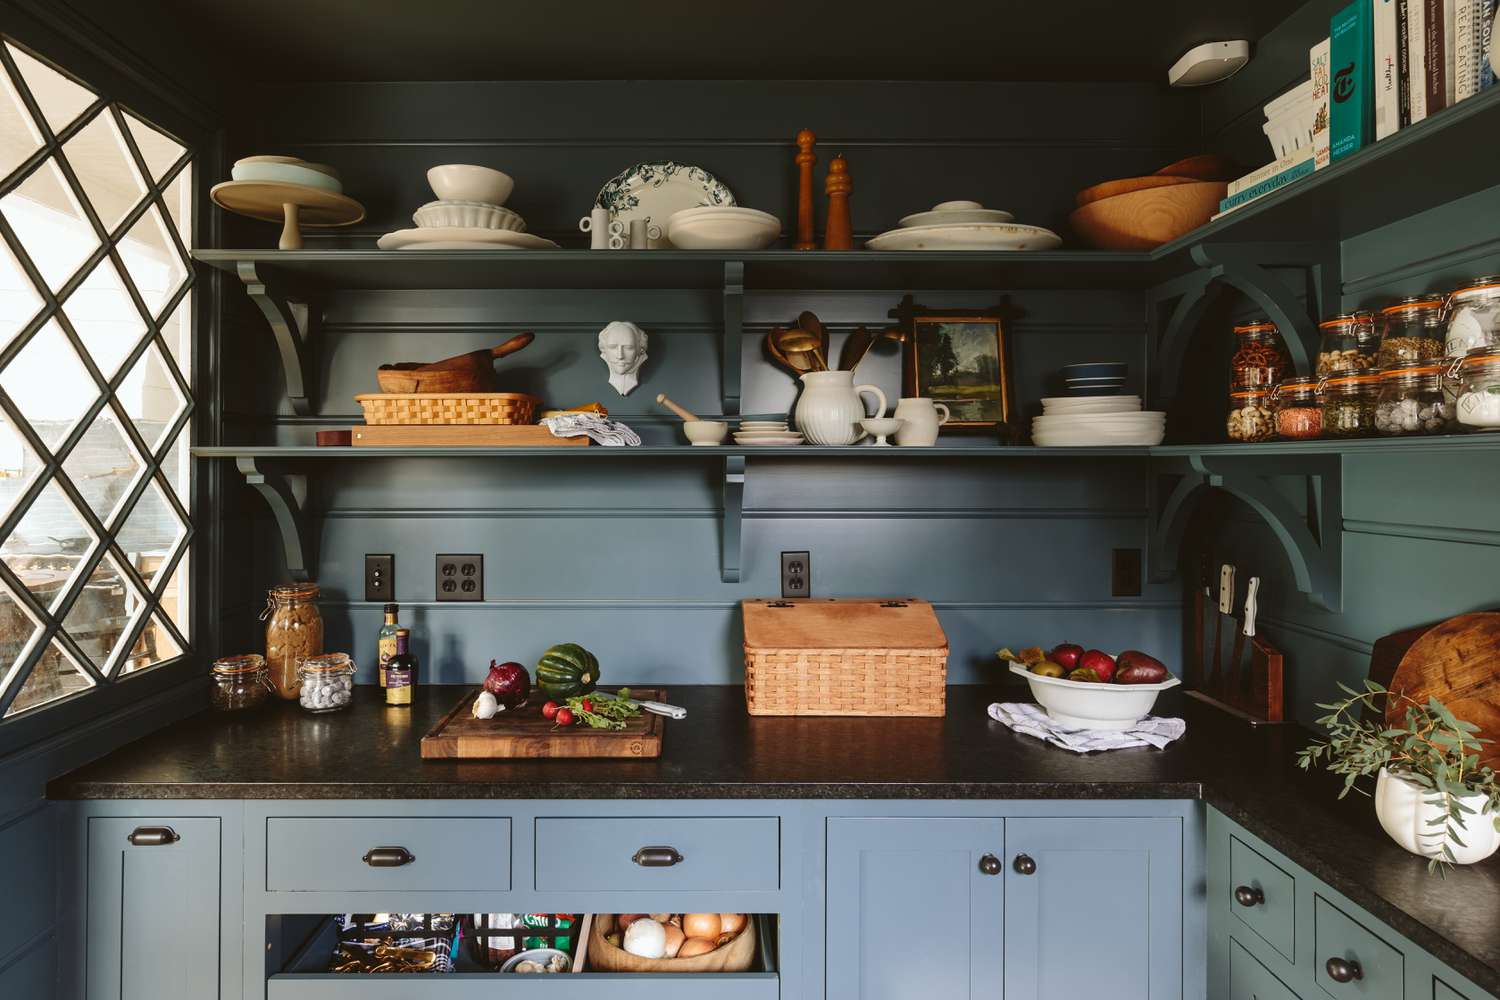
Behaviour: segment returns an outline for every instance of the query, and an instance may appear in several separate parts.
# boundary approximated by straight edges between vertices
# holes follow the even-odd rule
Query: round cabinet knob
[[[1234,897],[1237,903],[1244,907],[1252,907],[1264,903],[1265,897],[1262,888],[1243,885],[1234,888]]]
[[[1325,967],[1328,976],[1335,982],[1343,984],[1363,979],[1362,968],[1357,960],[1348,960],[1338,957],[1333,957],[1326,960]]]
[[[978,866],[979,870],[984,874],[992,876],[999,874],[1002,869],[1002,865],[999,859],[993,854],[986,854],[981,857]]]
[[[1017,855],[1013,861],[1013,867],[1014,871],[1021,875],[1029,876],[1034,874],[1037,869],[1037,865],[1034,859],[1026,854],[1022,853]]]

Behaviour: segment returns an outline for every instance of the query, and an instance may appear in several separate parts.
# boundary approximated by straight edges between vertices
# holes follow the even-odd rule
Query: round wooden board
[[[224,209],[263,221],[279,223],[284,221],[284,206],[290,204],[298,206],[298,221],[302,226],[325,227],[349,225],[362,221],[366,211],[361,204],[346,195],[298,184],[263,181],[225,181],[214,186],[210,193],[212,201]]]
[[[1411,645],[1397,666],[1388,688],[1422,703],[1435,696],[1459,717],[1480,727],[1481,736],[1496,741],[1482,747],[1481,762],[1500,769],[1500,612],[1480,612],[1457,616],[1432,627]],[[1387,709],[1387,721],[1393,723],[1404,720],[1404,708],[1398,705]]]

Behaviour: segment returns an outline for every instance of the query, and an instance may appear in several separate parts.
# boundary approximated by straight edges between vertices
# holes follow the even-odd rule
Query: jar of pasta
[[[1234,326],[1233,331],[1237,344],[1231,363],[1231,385],[1236,388],[1271,388],[1292,370],[1289,354],[1277,327],[1267,320],[1258,320]]]
[[[266,621],[266,661],[272,682],[281,698],[288,700],[298,700],[301,686],[297,671],[300,663],[323,652],[324,625],[316,602],[320,592],[316,583],[302,583],[273,587],[268,594],[267,606],[261,617]]]
[[[1366,370],[1326,377],[1322,380],[1318,390],[1321,414],[1322,432],[1325,437],[1353,437],[1374,436],[1376,432],[1376,410],[1380,387],[1380,374]]]
[[[1230,391],[1227,433],[1229,440],[1237,442],[1257,442],[1269,440],[1275,436],[1276,431],[1271,400],[1272,390],[1268,388],[1242,388]]]
[[[1315,439],[1321,435],[1321,412],[1317,398],[1318,378],[1293,378],[1284,380],[1278,384],[1273,394],[1273,408],[1275,412],[1277,437],[1284,440],[1298,440]]]
[[[1382,310],[1382,329],[1377,364],[1382,368],[1406,362],[1431,360],[1445,355],[1445,311],[1443,299],[1431,296],[1412,296]]]
[[[1455,420],[1454,406],[1446,397],[1443,384],[1443,365],[1439,362],[1411,362],[1382,370],[1380,391],[1376,412],[1377,431],[1382,435],[1392,436],[1441,433],[1448,431]]]
[[[1449,299],[1444,353],[1449,357],[1461,357],[1474,348],[1500,348],[1500,276],[1489,276],[1475,279],[1465,287],[1453,292]]]
[[[1372,314],[1364,311],[1336,316],[1319,324],[1319,346],[1315,369],[1316,375],[1321,376],[1343,371],[1358,370],[1373,367],[1378,349],[1378,339]]]

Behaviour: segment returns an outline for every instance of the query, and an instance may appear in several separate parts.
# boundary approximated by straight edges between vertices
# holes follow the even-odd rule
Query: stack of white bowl
[[[243,158],[235,162],[231,171],[231,178],[236,181],[251,181],[295,184],[336,194],[342,193],[342,186],[338,170],[328,165],[309,162],[296,157],[280,155],[256,155]]]
[[[1087,396],[1043,398],[1044,415],[1032,419],[1032,440],[1035,445],[1045,447],[1151,446],[1160,444],[1164,438],[1166,413],[1157,411],[1141,411],[1142,401],[1139,396]]]
[[[512,177],[498,170],[474,164],[444,164],[428,169],[427,178],[438,199],[423,205],[413,213],[416,229],[399,230],[381,237],[377,244],[383,249],[490,249],[507,248],[528,249],[555,248],[554,242],[526,233],[527,224],[519,214],[503,205],[515,186]]]
[[[787,420],[745,420],[740,422],[739,428],[734,435],[735,443],[744,446],[793,446],[802,444],[804,439],[801,434],[789,428]]]
[[[767,248],[780,236],[781,222],[776,216],[754,209],[738,206],[700,206],[675,212],[667,220],[666,235],[673,248],[689,250],[758,250]]]

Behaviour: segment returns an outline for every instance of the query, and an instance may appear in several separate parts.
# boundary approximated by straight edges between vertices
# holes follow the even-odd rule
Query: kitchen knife
[[[686,719],[687,710],[682,707],[660,702],[639,699],[627,696],[626,700],[630,701],[638,705],[645,712],[676,720]],[[619,698],[618,692],[600,692]]]

